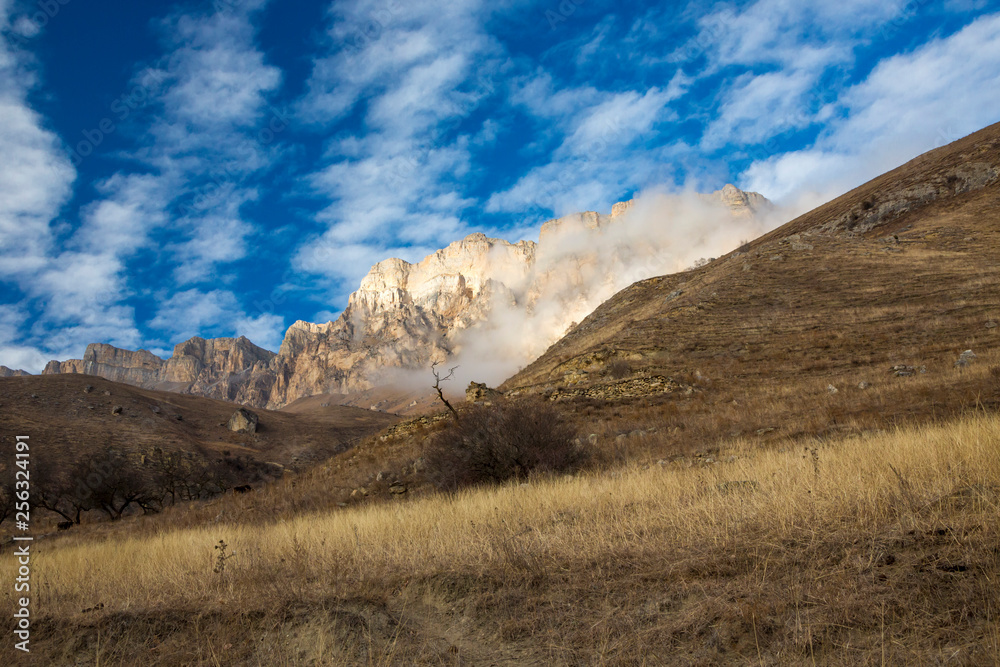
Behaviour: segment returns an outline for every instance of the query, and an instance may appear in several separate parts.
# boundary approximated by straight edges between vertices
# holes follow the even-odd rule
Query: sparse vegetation
[[[577,469],[585,460],[585,449],[576,437],[575,431],[558,411],[549,404],[538,400],[524,399],[497,401],[489,405],[474,405],[463,412],[460,419],[432,436],[426,454],[427,477],[440,489],[449,491],[465,487],[525,478],[532,473],[567,472]]]
[[[804,445],[788,451],[761,451],[746,441],[731,442],[713,463],[692,457],[648,468],[630,467],[618,476],[594,474],[432,496],[406,505],[377,505],[269,524],[251,521],[229,525],[226,542],[243,557],[225,561],[226,580],[217,580],[218,536],[210,526],[109,541],[60,543],[37,561],[37,580],[43,596],[32,653],[41,661],[61,654],[65,641],[92,647],[100,631],[103,663],[160,665],[205,662],[210,654],[222,663],[412,664],[461,662],[775,664],[992,664],[1000,659],[1000,593],[994,583],[1000,572],[995,550],[1000,538],[1000,418],[981,414],[934,426]]]
[[[611,361],[605,366],[605,373],[611,378],[617,380],[623,379],[629,376],[632,371],[632,367],[628,360],[618,358]]]

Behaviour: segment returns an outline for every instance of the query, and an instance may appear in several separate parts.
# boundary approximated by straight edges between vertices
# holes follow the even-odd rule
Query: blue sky
[[[243,335],[273,350],[294,320],[324,321],[336,316],[371,264],[394,255],[413,261],[476,230],[514,241],[535,236],[539,222],[571,211],[610,210],[611,204],[650,188],[715,190],[729,181],[799,210],[830,198],[918,154],[1000,120],[1000,5],[982,0],[842,0],[837,3],[779,0],[720,3],[470,0],[442,3],[423,0],[220,0],[197,2],[77,0],[0,1],[0,364],[38,372],[48,359],[79,357],[89,341],[166,353],[185,338]]]

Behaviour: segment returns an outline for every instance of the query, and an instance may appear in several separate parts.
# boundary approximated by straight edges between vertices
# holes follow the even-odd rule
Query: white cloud
[[[0,45],[0,168],[0,276],[19,278],[22,291],[39,307],[29,338],[53,356],[78,356],[88,342],[106,342],[130,348],[142,342],[131,307],[124,304],[131,292],[128,270],[137,252],[161,242],[161,259],[175,265],[175,277],[181,284],[212,278],[220,266],[244,257],[253,226],[240,216],[240,206],[258,196],[244,179],[267,168],[278,153],[272,141],[288,122],[279,111],[267,107],[267,95],[279,87],[281,71],[266,64],[255,43],[250,13],[264,3],[253,1],[209,15],[175,15],[160,24],[169,54],[134,76],[130,95],[140,95],[156,115],[130,157],[141,166],[120,171],[96,185],[101,198],[80,209],[80,227],[56,241],[50,226],[69,196],[75,173],[59,142],[24,101],[30,85],[34,83],[26,58]],[[269,319],[243,317],[247,328],[264,332]],[[184,212],[179,220],[168,213],[179,205]],[[226,304],[230,319],[241,310]],[[170,229],[166,242],[157,237]]]
[[[15,370],[21,369],[34,373],[40,372],[48,360],[47,355],[39,349],[19,343],[23,335],[23,327],[28,318],[28,312],[21,307],[13,304],[0,304],[0,362],[4,365]]]
[[[675,117],[665,112],[667,105],[679,95],[679,91],[662,91],[655,87],[642,93],[630,91],[604,96],[600,102],[575,114],[571,121],[574,128],[559,150],[569,154],[591,154],[598,151],[607,151],[612,145],[623,149],[650,131],[654,124]]]
[[[177,342],[196,336],[219,336],[232,337],[245,336],[258,345],[267,349],[276,350],[280,344],[284,331],[284,317],[271,313],[247,314],[240,306],[236,296],[232,291],[221,290],[201,291],[196,288],[175,293],[161,302],[156,315],[150,322],[150,327],[165,334],[170,341]]]
[[[275,352],[279,349],[286,330],[285,319],[280,315],[264,313],[254,317],[244,316],[237,318],[233,326],[235,336],[244,336],[257,345],[264,348]]]
[[[728,65],[778,64],[787,67],[799,67],[850,59],[850,48],[866,35],[877,33],[887,22],[900,15],[909,0],[844,0],[840,2],[802,2],[798,0],[758,0],[738,10],[727,3],[701,17],[698,22],[699,31],[679,54],[688,56],[707,55],[709,60],[709,73]]]
[[[693,61],[704,54],[707,63],[698,74],[701,78],[738,68],[751,68],[748,72],[724,80],[719,93],[719,106],[703,135],[701,148],[712,152],[732,143],[741,145],[760,144],[788,130],[799,130],[824,119],[821,83],[832,71],[849,69],[853,65],[855,49],[883,30],[908,17],[907,3],[903,0],[846,0],[842,3],[805,3],[792,0],[758,0],[740,9],[725,5],[702,16],[698,21],[699,31],[675,56],[682,61]]]
[[[490,212],[506,211],[520,213],[531,210],[550,210],[559,215],[585,210],[607,210],[614,201],[625,193],[661,183],[664,179],[663,162],[670,150],[655,147],[653,131],[656,124],[676,119],[669,107],[670,102],[684,94],[683,74],[678,73],[665,90],[654,88],[641,92],[603,93],[588,87],[565,89],[556,93],[558,114],[544,105],[544,96],[552,88],[551,78],[545,73],[521,84],[515,99],[529,108],[552,115],[554,128],[565,135],[563,142],[550,154],[548,162],[529,171],[510,187],[492,194],[484,207]]]
[[[832,120],[814,146],[753,163],[741,177],[743,187],[766,193],[771,198],[790,202],[803,195],[818,193],[818,200],[825,200],[860,184],[934,147],[957,139],[1000,119],[1000,13],[980,18],[950,37],[933,41],[911,53],[894,56],[881,62],[865,81],[847,90],[841,97],[838,120]],[[807,203],[815,205],[817,198],[809,195]]]
[[[46,120],[29,106],[27,95],[37,84],[27,54],[14,51],[6,40],[0,39],[0,164],[0,278],[17,281],[23,285],[31,280],[32,274],[44,265],[53,242],[51,225],[69,198],[76,173],[65,153],[58,137],[46,127]],[[1,3],[0,8],[0,31],[9,23],[9,3]]]
[[[813,91],[819,73],[800,69],[755,75],[747,74],[740,77],[728,90],[716,117],[707,127],[702,140],[702,147],[707,150],[716,150],[732,142],[743,145],[762,143],[778,133],[807,126],[815,120],[816,115],[808,111],[808,98]]]
[[[225,322],[232,322],[234,313],[239,310],[238,301],[232,292],[220,290],[205,292],[195,289],[175,293],[160,303],[156,316],[149,323],[151,328],[168,333],[172,340],[184,340],[201,334],[200,332],[217,329]]]
[[[331,202],[318,218],[329,226],[321,240],[322,252],[306,244],[295,254],[298,269],[317,273],[336,283],[346,281],[356,284],[372,264],[406,246],[439,247],[468,232],[461,213],[476,202],[462,193],[468,186],[472,146],[487,142],[497,134],[496,121],[485,121],[468,133],[451,137],[450,130],[498,92],[500,75],[506,65],[499,45],[485,30],[483,20],[493,8],[478,0],[442,4],[427,1],[378,3],[360,0],[333,4],[329,33],[331,54],[316,62],[301,109],[301,118],[323,127],[337,122],[356,107],[363,110],[363,134],[337,136],[329,142],[323,164],[309,179],[315,193]]]

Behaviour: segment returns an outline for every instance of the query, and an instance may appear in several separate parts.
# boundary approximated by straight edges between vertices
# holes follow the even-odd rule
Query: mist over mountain
[[[336,321],[316,324],[297,320],[288,330],[277,354],[264,350],[245,338],[194,339],[178,344],[167,361],[143,350],[134,352],[99,343],[89,345],[83,359],[48,363],[44,374],[85,373],[144,387],[191,393],[263,407],[280,407],[303,397],[320,394],[348,394],[386,385],[404,391],[426,387],[432,363],[457,366],[455,388],[474,380],[497,384],[537,357],[611,295],[638,280],[683,269],[728,251],[774,226],[784,214],[758,193],[746,193],[731,185],[710,195],[650,193],[613,206],[610,214],[586,212],[548,221],[539,230],[539,241],[510,242],[475,232],[414,264],[393,257],[373,266]]]

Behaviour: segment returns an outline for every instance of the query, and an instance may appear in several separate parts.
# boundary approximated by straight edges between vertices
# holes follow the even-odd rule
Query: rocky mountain
[[[17,370],[11,369],[5,366],[0,366],[0,377],[9,377],[26,376],[31,374],[23,370]]]
[[[246,339],[193,339],[177,345],[167,361],[145,351],[133,352],[102,344],[88,346],[84,359],[50,363],[43,373],[85,373],[144,387],[191,393],[272,409],[316,394],[353,394],[383,385],[407,386],[407,371],[419,371],[425,385],[428,366],[435,362],[455,361],[476,375],[473,379],[499,382],[546,349],[606,299],[635,280],[684,268],[709,254],[726,251],[764,230],[763,214],[771,208],[765,197],[730,186],[709,195],[656,196],[614,204],[610,215],[587,211],[543,223],[538,240],[512,243],[476,232],[414,264],[392,257],[373,266],[336,321],[319,324],[297,321],[288,329],[277,355],[257,347]],[[676,242],[681,234],[688,240],[682,245]]]
[[[83,360],[53,361],[46,365],[42,375],[65,374],[83,374],[99,376],[109,380],[146,388],[194,394],[258,406],[266,405],[268,392],[273,381],[268,379],[270,362],[275,358],[275,354],[257,346],[244,337],[207,340],[196,337],[175,346],[172,357],[165,360],[145,350],[131,351],[104,344],[88,344]]]

